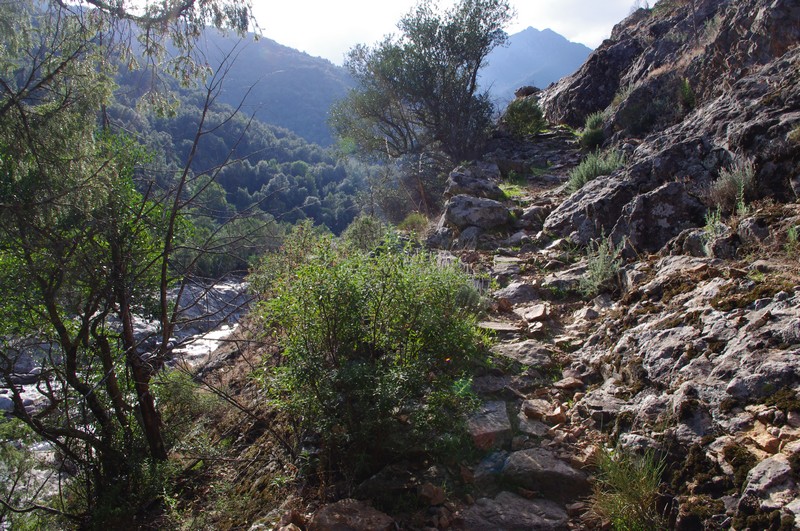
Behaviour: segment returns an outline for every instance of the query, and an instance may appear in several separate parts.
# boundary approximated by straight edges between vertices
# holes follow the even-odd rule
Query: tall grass
[[[603,524],[610,524],[612,529],[619,531],[639,531],[665,529],[666,523],[664,519],[659,513],[657,503],[661,478],[665,468],[665,461],[656,457],[654,452],[648,451],[643,456],[624,451],[603,450],[600,454],[597,464],[597,481],[590,501],[593,514]]]

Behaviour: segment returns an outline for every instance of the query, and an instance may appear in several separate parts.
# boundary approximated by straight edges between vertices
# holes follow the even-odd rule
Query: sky
[[[397,32],[396,24],[417,2],[413,0],[254,0],[254,13],[263,35],[280,43],[315,56],[323,57],[340,66],[347,51],[356,44],[374,44],[388,34]],[[609,36],[614,25],[630,13],[635,0],[509,0],[518,14],[506,31],[511,35],[530,27],[541,30],[549,28],[571,40],[595,48]],[[440,6],[452,5],[446,0],[440,0]]]

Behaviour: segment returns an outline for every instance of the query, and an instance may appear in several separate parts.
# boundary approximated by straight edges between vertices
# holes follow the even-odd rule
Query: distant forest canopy
[[[237,85],[236,66],[248,62],[240,55],[221,78],[221,88],[206,116],[205,134],[199,141],[191,170],[198,175],[209,172],[219,167],[216,183],[206,195],[213,194],[217,196],[206,200],[214,204],[213,217],[220,221],[233,214],[250,210],[254,207],[282,222],[292,223],[308,218],[336,233],[342,232],[360,211],[355,196],[363,189],[365,169],[358,165],[346,162],[330,149],[311,143],[285,128],[266,123],[258,119],[256,110],[250,101],[258,97],[255,90],[248,95],[242,86],[229,90],[229,85]],[[129,72],[121,69],[114,103],[107,110],[108,118],[117,126],[133,134],[155,154],[157,160],[163,160],[165,173],[183,166],[189,155],[203,110],[205,94],[202,87],[184,88],[166,78],[167,88],[177,94],[177,103],[165,112],[155,112],[140,105],[143,92],[149,89],[152,83],[141,71]],[[230,37],[233,52],[249,49],[247,43],[234,48],[235,39]],[[276,82],[272,92],[289,89]],[[217,52],[221,64],[228,50]],[[286,113],[286,105],[274,105]],[[230,94],[240,94],[238,102]]]

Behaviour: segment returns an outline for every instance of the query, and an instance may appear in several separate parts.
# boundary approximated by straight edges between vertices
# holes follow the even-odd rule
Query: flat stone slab
[[[577,470],[548,450],[541,448],[532,448],[511,453],[501,472],[503,479],[527,489],[536,491],[546,498],[562,502],[571,501],[589,494],[590,488],[586,474]]]
[[[512,433],[512,428],[505,401],[491,401],[485,403],[481,408],[468,419],[468,429],[475,445],[479,448],[485,450],[495,447],[500,447],[510,440]]]
[[[367,505],[363,502],[352,499],[345,499],[323,507],[316,512],[309,523],[308,527],[309,531],[332,531],[344,529],[355,531],[390,531],[397,529],[394,520],[387,515]]]
[[[515,310],[516,314],[526,321],[533,322],[545,321],[549,315],[549,308],[547,304],[535,304],[535,305],[519,308]]]
[[[478,324],[479,328],[496,332],[514,333],[521,332],[523,328],[520,323],[496,321],[483,321]]]
[[[502,492],[493,499],[485,498],[478,499],[475,504],[463,511],[459,516],[463,524],[460,528],[477,531],[503,530],[508,531],[538,531],[566,529],[568,518],[566,511],[559,505],[549,500],[541,499],[530,500],[508,492]]]
[[[525,341],[510,343],[500,343],[493,346],[491,350],[494,354],[506,357],[518,362],[526,366],[536,368],[547,368],[553,365],[552,352],[547,346],[540,342],[535,340],[527,340]]]

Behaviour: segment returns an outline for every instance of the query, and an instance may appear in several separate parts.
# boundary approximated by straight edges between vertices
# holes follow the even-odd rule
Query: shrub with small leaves
[[[429,220],[425,215],[419,212],[412,212],[405,217],[397,226],[398,230],[419,235],[424,233],[428,226]]]
[[[755,187],[755,167],[752,161],[744,159],[737,159],[730,167],[721,169],[718,177],[712,184],[709,191],[709,201],[724,213],[745,213],[747,208],[747,200],[753,194]]]
[[[368,252],[374,250],[384,239],[389,229],[381,220],[376,217],[367,215],[362,215],[353,220],[349,226],[344,230],[341,236],[346,245],[352,246],[356,250]]]
[[[503,117],[502,121],[508,128],[511,134],[518,137],[522,137],[536,134],[543,130],[546,124],[542,111],[536,99],[529,97],[514,100],[509,104]]]
[[[614,245],[610,238],[603,237],[598,241],[591,242],[589,246],[589,253],[587,259],[587,272],[580,280],[579,289],[586,297],[592,297],[604,291],[609,291],[615,288],[622,262],[620,255],[624,244]]]
[[[681,107],[687,112],[693,109],[696,105],[696,96],[687,78],[683,78],[679,86],[679,96]]]
[[[568,191],[573,192],[577,191],[590,181],[601,175],[608,175],[623,166],[625,162],[625,156],[620,152],[612,149],[611,151],[590,153],[578,166],[571,171],[567,185]]]
[[[314,258],[275,282],[273,298],[261,307],[265,322],[276,324],[276,334],[283,348],[282,363],[263,378],[273,402],[307,433],[314,433],[320,441],[318,466],[323,473],[339,472],[351,479],[364,477],[412,451],[433,453],[449,448],[462,432],[464,415],[472,406],[468,383],[469,368],[483,359],[483,336],[476,325],[481,299],[470,278],[456,266],[444,266],[426,254],[412,252],[391,241],[369,255],[341,249],[331,240],[320,240],[313,254]]]

